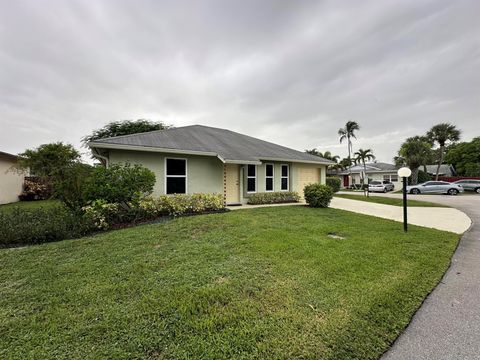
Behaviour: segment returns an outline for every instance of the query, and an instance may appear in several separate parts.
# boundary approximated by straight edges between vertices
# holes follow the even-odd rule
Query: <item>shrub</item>
[[[164,214],[174,216],[224,210],[225,208],[222,194],[203,194],[199,193],[190,195],[182,194],[164,195],[152,200],[153,199],[140,200],[140,207],[143,209],[149,209],[158,215],[162,215]]]
[[[337,192],[340,190],[341,186],[341,182],[340,178],[333,176],[331,177],[327,177],[326,180],[326,185],[330,186],[335,194]]]
[[[115,164],[107,168],[103,167],[99,167],[95,168],[86,183],[83,195],[86,203],[98,200],[103,200],[107,203],[122,203],[126,204],[132,201],[136,198],[146,196],[152,193],[155,182],[155,176],[152,171],[138,164],[132,165],[127,163],[123,165]]]
[[[310,184],[304,187],[304,193],[305,199],[308,205],[312,207],[319,207],[324,208],[328,207],[333,196],[334,192],[330,186],[316,183],[317,184]]]
[[[70,211],[66,208],[61,206],[54,206],[56,207],[31,209],[27,210],[16,207],[11,211],[0,211],[0,246],[12,246],[28,244],[38,244],[53,241],[79,237],[88,234],[93,228],[93,224],[86,218]]]
[[[262,193],[256,193],[249,196],[248,200],[248,204],[256,205],[259,204],[265,204],[284,203],[297,202],[301,199],[297,192],[264,192]]]
[[[62,177],[55,178],[53,186],[55,197],[59,199],[71,210],[76,211],[86,204],[86,184],[93,170],[93,167],[87,164],[77,162],[65,167],[62,172]]]
[[[23,191],[19,196],[19,200],[24,201],[45,200],[51,198],[52,194],[52,190],[50,185],[48,182],[42,181],[40,178],[30,177],[27,179],[25,179],[23,186]]]
[[[104,200],[97,200],[86,206],[83,209],[88,219],[99,229],[105,230],[119,224],[134,223],[138,221],[144,221],[154,219],[163,216],[178,216],[224,210],[225,206],[223,200],[223,196],[219,194],[194,194],[190,195],[180,194],[164,195],[157,198],[146,198],[132,201],[126,205],[117,203],[108,203]]]

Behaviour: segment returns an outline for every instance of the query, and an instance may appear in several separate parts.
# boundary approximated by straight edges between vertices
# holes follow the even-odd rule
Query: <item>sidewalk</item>
[[[459,210],[453,208],[423,207],[408,207],[408,223],[415,225],[433,228],[460,234],[465,232],[471,226],[471,220],[466,214]],[[403,222],[403,212],[402,207],[398,206],[371,203],[363,201],[339,198],[333,197],[330,207],[343,210],[369,215],[401,222]],[[286,204],[256,205],[230,206],[227,209],[234,210],[249,209],[265,207],[288,206],[300,206],[306,203],[288,203]]]

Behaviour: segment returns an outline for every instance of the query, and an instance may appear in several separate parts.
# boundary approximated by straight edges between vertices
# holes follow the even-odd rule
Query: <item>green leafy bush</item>
[[[264,192],[260,193],[251,194],[248,199],[248,204],[256,205],[259,204],[265,204],[284,203],[297,202],[301,199],[297,192]]]
[[[316,183],[317,184],[310,184],[304,187],[304,196],[306,201],[308,205],[312,207],[316,207],[327,208],[329,205],[334,193],[330,186]]]
[[[85,185],[83,193],[85,203],[97,200],[103,200],[107,203],[126,203],[130,202],[136,198],[146,196],[152,193],[155,182],[155,176],[152,171],[138,164],[132,165],[127,163],[123,165],[117,164],[112,165],[107,168],[103,167],[98,167],[93,170]]]
[[[88,219],[99,229],[105,230],[115,225],[149,220],[164,216],[177,216],[203,213],[207,212],[220,211],[225,209],[223,198],[222,194],[194,194],[190,195],[180,194],[164,195],[157,198],[151,198],[151,197],[133,201],[125,205],[117,203],[108,203],[103,200],[97,200],[86,206],[83,209]]]
[[[94,229],[94,224],[86,217],[76,214],[61,206],[56,206],[48,208],[27,209],[15,208],[11,211],[0,211],[0,246],[15,246],[29,244],[38,244],[53,241],[79,237],[85,235]]]
[[[337,192],[340,190],[341,186],[341,179],[335,176],[331,176],[333,177],[327,177],[326,180],[326,185],[330,186],[335,194]]]

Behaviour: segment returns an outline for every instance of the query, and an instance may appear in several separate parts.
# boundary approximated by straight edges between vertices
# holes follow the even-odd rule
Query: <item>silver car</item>
[[[423,194],[438,193],[443,194],[456,195],[459,193],[464,191],[463,187],[457,184],[441,181],[429,181],[424,183],[416,185],[407,186],[407,192],[413,194]]]
[[[371,181],[368,185],[368,191],[371,192],[383,192],[385,193],[389,191],[393,191],[394,189],[394,184],[388,181],[379,181],[373,180],[375,181]]]
[[[456,184],[462,186],[464,190],[474,191],[479,194],[480,194],[480,180],[470,179],[462,179],[464,180],[459,180],[454,182],[453,184]]]

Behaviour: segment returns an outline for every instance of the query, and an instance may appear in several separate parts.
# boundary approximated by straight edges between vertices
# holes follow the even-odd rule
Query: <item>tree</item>
[[[373,154],[371,149],[365,149],[367,150],[359,149],[358,151],[354,153],[355,159],[358,162],[363,164],[364,170],[364,175],[366,172],[366,161],[375,160],[375,156]],[[365,184],[365,179],[362,175],[362,184]]]
[[[444,159],[445,151],[445,146],[447,142],[453,143],[459,140],[461,132],[453,125],[449,123],[443,123],[433,126],[427,133],[427,138],[433,143],[438,143],[440,150],[440,158],[438,162],[435,180],[438,180],[439,172]]]
[[[38,176],[46,180],[52,180],[62,176],[62,172],[71,165],[80,160],[80,154],[71,144],[65,144],[61,142],[44,144],[34,149],[28,149],[19,155],[18,166],[21,169],[30,171],[30,174]]]
[[[343,158],[343,159],[339,161],[339,166],[340,164],[341,169],[346,169],[350,167],[354,164],[354,162],[351,158],[347,157],[348,158]]]
[[[122,165],[118,164],[110,165],[108,168],[101,166],[94,168],[86,183],[83,196],[83,201],[88,202],[99,200],[103,200],[109,203],[118,203],[128,207],[128,203],[137,198],[146,196],[152,193],[155,182],[155,174],[147,168],[137,164],[132,165],[128,163]]]
[[[450,163],[454,166],[456,171],[458,175],[463,176],[480,176],[480,137],[476,137],[469,142],[462,142],[451,146],[445,157],[446,162]]]
[[[351,138],[355,138],[356,139],[355,131],[356,131],[360,129],[359,124],[353,121],[348,121],[345,125],[345,127],[338,130],[339,140],[341,144],[344,140],[347,140],[348,153],[348,157],[351,158],[351,157],[352,150],[353,152]]]
[[[154,122],[144,119],[140,119],[135,121],[131,120],[127,120],[111,122],[106,125],[100,129],[94,130],[93,133],[82,138],[82,141],[85,147],[90,142],[95,140],[138,133],[160,130],[170,129],[172,126],[164,124],[163,122]]]
[[[425,137],[419,136],[412,137],[408,138],[401,146],[398,152],[398,157],[396,157],[396,163],[398,164],[400,160],[411,169],[412,173],[412,184],[417,184],[418,178],[418,170],[420,166],[425,164],[431,154],[431,145]]]
[[[309,154],[321,157],[325,159],[330,160],[336,163],[338,163],[338,162],[340,158],[338,155],[332,155],[330,151],[326,151],[323,153],[314,148],[314,149],[304,151]]]

